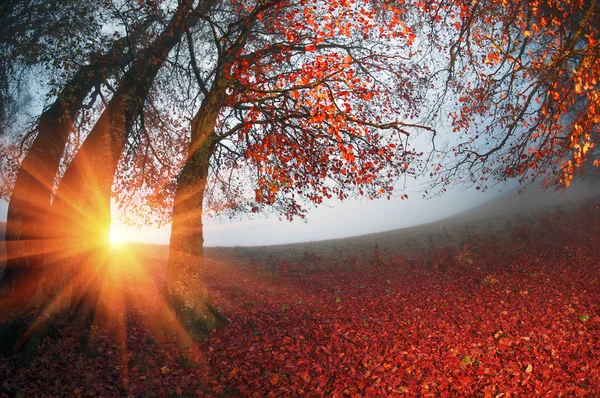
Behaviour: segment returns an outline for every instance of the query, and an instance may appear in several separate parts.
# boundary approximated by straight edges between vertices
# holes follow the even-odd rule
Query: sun
[[[124,232],[116,229],[115,228],[111,228],[109,238],[110,243],[113,245],[118,245],[123,243],[127,240],[126,239]]]

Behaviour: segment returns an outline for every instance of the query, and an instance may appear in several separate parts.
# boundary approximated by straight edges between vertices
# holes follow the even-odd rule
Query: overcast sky
[[[425,200],[417,193],[409,194],[409,200],[393,199],[389,201],[385,199],[371,201],[367,199],[329,202],[330,206],[319,206],[308,214],[306,222],[299,220],[291,222],[285,220],[281,221],[274,217],[234,222],[213,220],[207,220],[205,241],[207,246],[222,245],[261,245],[313,241],[361,235],[416,225],[433,221],[452,215],[480,204],[499,194],[497,191],[479,192],[472,190],[461,192],[451,192],[441,197]]]

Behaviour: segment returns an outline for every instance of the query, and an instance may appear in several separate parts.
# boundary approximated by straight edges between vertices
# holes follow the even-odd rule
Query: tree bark
[[[188,333],[178,333],[178,345],[185,347],[190,345],[192,340],[203,339],[211,330],[222,328],[228,324],[226,318],[214,310],[210,304],[203,271],[204,260],[203,253],[203,227],[202,222],[203,202],[209,169],[210,159],[214,152],[218,137],[215,133],[215,128],[220,111],[224,103],[224,92],[216,87],[205,98],[191,125],[191,138],[188,158],[178,179],[174,203],[167,276],[167,302],[171,305],[179,323]]]
[[[71,306],[71,310],[78,309],[83,300],[93,306],[97,298],[94,291],[98,286],[98,279],[104,271],[102,262],[107,258],[102,255],[107,246],[111,222],[110,203],[113,181],[119,160],[123,151],[128,133],[131,129],[136,117],[141,114],[148,93],[160,68],[171,50],[180,40],[184,31],[184,18],[188,10],[181,2],[168,25],[142,55],[135,60],[118,87],[116,92],[66,171],[57,191],[52,210],[54,221],[54,245],[56,252],[53,257],[54,263],[60,265],[57,269],[61,275],[77,275],[73,281]]]
[[[215,151],[215,146],[220,139],[215,130],[220,112],[226,103],[226,79],[222,68],[227,62],[235,58],[243,48],[246,40],[246,32],[242,28],[243,32],[229,49],[220,55],[211,89],[206,94],[199,109],[191,123],[191,136],[187,160],[178,178],[174,202],[167,275],[167,303],[171,305],[175,318],[170,311],[164,311],[166,322],[175,322],[179,347],[189,347],[193,340],[200,340],[206,337],[211,330],[224,328],[229,322],[223,315],[214,310],[210,303],[204,277],[203,234],[203,225],[202,220],[204,195],[209,171],[210,160]],[[207,0],[206,5],[215,1]],[[250,23],[246,20],[242,25]]]
[[[123,52],[127,44],[126,38],[115,41],[111,50],[78,71],[66,84],[53,104],[43,112],[39,119],[37,135],[22,162],[10,199],[6,223],[7,260],[6,267],[0,285],[6,297],[2,307],[13,308],[21,308],[28,303],[37,290],[45,249],[44,239],[49,214],[54,182],[73,122],[82,105],[85,98],[93,88],[103,83],[106,77],[114,73],[118,65],[130,62],[132,56]],[[139,29],[134,38],[129,38],[134,44],[139,37]]]

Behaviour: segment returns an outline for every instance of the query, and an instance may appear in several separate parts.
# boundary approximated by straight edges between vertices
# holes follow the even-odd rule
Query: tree
[[[15,116],[21,108],[30,104],[22,104],[21,92],[26,84],[28,71],[42,64],[57,67],[67,74],[63,67],[65,62],[70,64],[86,59],[85,49],[94,50],[88,39],[92,37],[99,39],[101,26],[96,3],[91,0],[76,2],[61,0],[50,2],[36,0],[6,0],[0,8],[0,54],[2,58],[0,64],[0,136],[7,132],[9,126],[15,123]]]
[[[23,1],[9,1],[5,6],[2,16],[3,23],[2,32],[3,55],[13,61],[11,70],[23,69],[25,74],[30,69],[46,63],[48,68],[60,64],[61,76],[66,81],[54,100],[44,111],[36,122],[36,126],[21,139],[21,149],[25,143],[28,147],[12,187],[6,228],[7,252],[8,260],[0,284],[7,297],[2,306],[21,307],[27,303],[36,290],[44,254],[44,232],[57,171],[74,121],[83,105],[84,99],[95,89],[88,107],[92,106],[99,93],[100,85],[118,72],[119,68],[130,62],[134,47],[140,39],[140,32],[135,32],[132,36],[113,41],[112,47],[102,54],[99,47],[89,46],[85,52],[81,47],[73,53],[72,48],[98,34],[99,25],[93,21],[98,15],[89,2],[46,5],[42,3]],[[64,36],[69,29],[80,25],[81,29],[79,35],[71,35],[71,42],[63,49]],[[87,56],[88,62],[71,73],[63,69],[65,63],[76,65]],[[72,25],[68,20],[76,15],[76,20]],[[4,69],[5,77],[9,76],[9,69]],[[49,54],[56,58],[51,61]]]
[[[488,180],[501,181],[515,177],[522,183],[542,177],[545,186],[567,187],[575,175],[582,173],[587,165],[598,166],[598,162],[586,162],[598,140],[600,60],[598,24],[600,20],[600,8],[597,1],[556,1],[537,0],[505,1],[487,0],[476,2],[456,2],[450,6],[444,2],[431,1],[418,3],[419,11],[425,13],[427,22],[417,28],[434,55],[445,54],[444,68],[438,71],[440,86],[434,112],[440,115],[440,105],[444,102],[454,108],[449,113],[452,130],[460,136],[449,147],[433,151],[430,157],[434,190],[443,191],[451,183],[465,183],[485,190]]]
[[[100,58],[98,64],[81,68],[67,83],[55,102],[42,116],[39,131],[21,166],[16,187],[23,186],[22,193],[13,188],[10,206],[22,211],[9,213],[9,224],[23,225],[16,215],[29,219],[27,232],[34,231],[39,239],[33,241],[17,227],[24,249],[22,255],[15,263],[19,265],[31,257],[38,257],[40,252],[31,250],[31,245],[44,246],[44,264],[54,280],[54,303],[48,306],[51,313],[59,309],[61,301],[69,296],[68,305],[73,315],[89,315],[97,298],[106,259],[102,255],[106,246],[110,224],[110,207],[111,189],[116,168],[130,133],[134,130],[134,123],[143,118],[144,105],[157,74],[172,48],[178,44],[183,33],[184,22],[191,27],[198,19],[196,15],[189,15],[191,11],[204,12],[214,4],[209,0],[200,2],[193,8],[185,2],[179,2],[170,21],[162,28],[162,9],[153,8],[150,17],[139,26],[131,17],[131,12],[126,18],[117,10],[125,26],[126,36],[115,43],[108,55]],[[83,101],[93,86],[96,90],[90,95],[94,101],[99,95],[105,104],[105,108],[75,155],[66,151],[61,161],[62,150],[75,115],[84,109]],[[25,292],[11,290],[7,305],[20,307],[30,298],[37,284],[37,268],[31,272],[17,272],[26,269],[14,267],[6,273],[8,281],[17,280]],[[134,48],[148,25],[148,21],[161,28],[150,43],[137,52]],[[44,206],[43,212],[33,208],[31,194],[34,190],[41,191],[40,206]],[[114,83],[117,87],[110,100],[106,102],[100,83],[110,89]],[[123,75],[108,79],[112,70],[126,67],[130,65]],[[21,336],[12,326],[1,329],[13,338]],[[51,210],[47,211],[55,180],[59,180],[58,188],[54,194]],[[55,173],[59,161],[69,164],[64,172]],[[40,167],[51,165],[42,173],[47,184],[40,183]],[[39,232],[36,220],[52,227]],[[47,154],[47,143],[52,144],[51,156]],[[125,43],[128,51],[124,55]]]
[[[417,153],[408,149],[406,141],[410,130],[427,128],[410,122],[418,113],[423,71],[413,60],[409,50],[415,36],[398,19],[380,26],[367,2],[320,2],[274,0],[256,3],[240,1],[221,4],[202,16],[196,31],[189,29],[186,36],[194,82],[203,99],[191,122],[188,157],[177,179],[167,281],[169,300],[183,324],[192,332],[192,337],[201,336],[224,321],[210,306],[202,276],[203,252],[202,215],[206,205],[223,210],[256,212],[271,205],[290,219],[304,215],[306,203],[320,204],[325,198],[346,198],[352,194],[391,198],[397,179],[414,173]],[[202,47],[204,63],[196,61],[195,38],[212,37],[212,48]],[[204,198],[209,184],[210,198]]]
[[[46,252],[45,239],[51,227],[47,225],[50,212],[54,184],[58,170],[74,121],[84,105],[84,99],[91,95],[94,101],[97,98],[101,85],[121,68],[131,62],[134,48],[148,24],[144,26],[137,26],[130,37],[125,37],[115,41],[108,52],[100,56],[93,54],[88,65],[83,66],[75,73],[58,94],[56,99],[41,115],[38,122],[36,134],[21,164],[11,192],[6,228],[7,256],[8,260],[0,284],[7,292],[8,301],[3,304],[10,307],[24,307],[36,291]],[[93,101],[85,106],[93,106]]]

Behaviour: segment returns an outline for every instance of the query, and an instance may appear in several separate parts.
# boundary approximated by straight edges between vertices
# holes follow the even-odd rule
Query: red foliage
[[[232,324],[185,353],[179,352],[168,339],[157,344],[149,331],[136,320],[136,308],[130,311],[125,349],[98,331],[93,332],[86,352],[79,352],[81,330],[74,327],[63,331],[62,339],[46,341],[32,365],[18,370],[10,358],[0,359],[0,393],[34,395],[118,396],[213,395],[272,396],[392,396],[402,394],[432,396],[496,396],[501,393],[525,396],[584,396],[600,390],[600,297],[599,270],[600,205],[592,204],[576,212],[554,214],[530,229],[528,242],[484,236],[475,237],[457,250],[438,250],[414,259],[414,270],[388,258],[384,265],[331,265],[316,256],[310,266],[285,263],[278,267],[236,266],[210,262],[206,269],[214,305],[228,315]]]
[[[451,1],[428,0],[414,3],[419,9],[417,35],[430,32],[426,45],[436,49],[446,57],[440,72],[446,74],[442,97],[447,95],[451,102],[449,115],[453,130],[459,138],[452,145],[451,156],[441,162],[437,157],[430,165],[441,186],[459,182],[470,183],[480,190],[488,187],[487,181],[517,178],[522,182],[541,177],[548,186],[567,187],[575,175],[600,164],[597,151],[599,108],[598,104],[600,61],[598,24],[600,20],[598,4],[594,1],[505,0]]]

